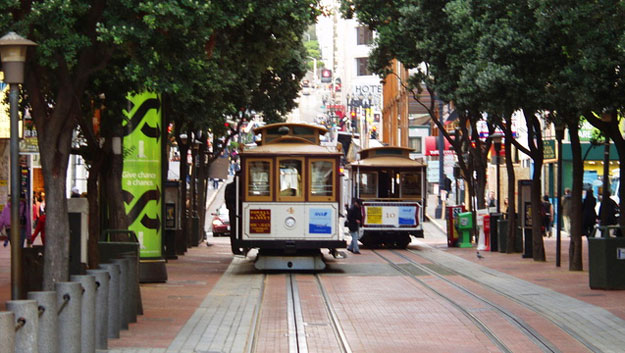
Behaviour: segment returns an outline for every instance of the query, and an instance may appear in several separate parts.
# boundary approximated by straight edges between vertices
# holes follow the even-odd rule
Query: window
[[[415,150],[413,151],[417,153],[422,153],[422,138],[420,137],[410,137],[409,140],[409,147]]]
[[[361,172],[360,175],[359,192],[361,197],[377,197],[377,174],[373,172],[364,172],[366,173]]]
[[[372,74],[368,67],[368,62],[369,58],[368,57],[364,57],[362,58],[356,58],[357,64],[357,76],[365,76],[372,75]]]
[[[401,191],[401,198],[408,197],[417,198],[422,199],[421,190],[421,181],[420,174],[416,173],[401,173],[400,177],[401,179],[400,183]]]
[[[248,192],[247,195],[249,200],[271,200],[271,190],[270,186],[271,182],[271,160],[251,160],[247,162],[247,168],[248,172],[247,179],[248,183],[247,188]]]
[[[311,176],[310,174],[311,185],[309,199],[312,201],[332,201],[334,198],[334,177],[335,163],[331,160],[311,160],[310,165]]]
[[[295,200],[299,201],[303,200],[303,182],[302,178],[303,172],[303,163],[301,159],[285,159],[278,159],[279,176],[278,187],[279,187],[278,194],[278,201],[291,201]]]
[[[372,43],[373,39],[373,32],[369,29],[367,27],[361,26],[357,28],[357,44],[360,45],[368,45]]]

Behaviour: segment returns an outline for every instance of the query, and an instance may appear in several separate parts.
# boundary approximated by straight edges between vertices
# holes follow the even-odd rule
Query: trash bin
[[[625,238],[601,237],[602,238],[590,237],[588,239],[589,284],[591,289],[625,289]],[[606,227],[597,227],[601,230],[605,230],[605,228],[618,228],[618,226],[608,226]]]
[[[458,246],[462,248],[467,248],[472,247],[470,238],[470,234],[473,228],[473,216],[472,212],[464,212],[458,214],[458,228],[461,233],[460,241]]]
[[[490,251],[495,252],[499,251],[498,246],[499,242],[498,235],[498,220],[501,218],[502,214],[500,213],[491,213],[490,216]]]
[[[457,215],[460,213],[465,211],[465,207],[462,205],[455,205],[453,206],[447,206],[446,211],[447,233],[448,247],[454,247],[458,246],[458,243],[460,235],[458,229],[456,228],[457,222]]]
[[[497,220],[497,239],[498,245],[497,250],[502,253],[505,253],[507,249],[508,227],[508,221],[509,220],[501,218]],[[495,251],[494,247],[491,251]]]

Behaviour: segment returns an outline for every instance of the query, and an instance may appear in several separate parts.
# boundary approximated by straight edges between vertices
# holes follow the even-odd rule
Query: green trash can
[[[473,229],[473,216],[472,212],[458,213],[458,228],[461,233],[461,237],[460,237],[458,246],[461,248],[468,248],[472,247],[470,236],[471,232]]]
[[[611,237],[588,237],[589,286],[593,289],[625,289],[625,238],[621,237],[617,238]],[[618,226],[608,226],[606,227],[597,227],[601,230],[618,228]]]

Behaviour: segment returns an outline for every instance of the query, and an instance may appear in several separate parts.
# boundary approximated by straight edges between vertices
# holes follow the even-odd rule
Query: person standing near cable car
[[[350,244],[347,248],[347,250],[356,254],[360,254],[358,242],[359,238],[359,229],[361,225],[362,221],[362,214],[359,200],[355,198],[352,201],[352,205],[349,209],[347,214],[347,218],[348,226],[352,239]]]

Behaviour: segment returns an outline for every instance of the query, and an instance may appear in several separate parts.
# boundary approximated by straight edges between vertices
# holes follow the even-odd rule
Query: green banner
[[[126,118],[123,128],[124,163],[122,178],[122,185],[125,196],[125,206],[130,230],[136,233],[140,243],[140,258],[162,257],[162,214],[161,203],[162,195],[161,162],[161,125],[160,96],[154,93],[144,93],[135,95],[128,95],[129,111],[122,111]]]

